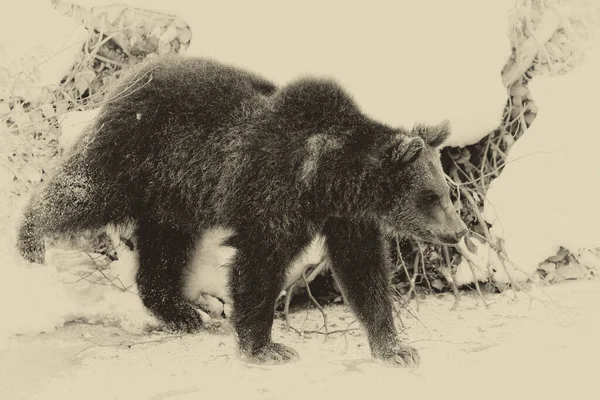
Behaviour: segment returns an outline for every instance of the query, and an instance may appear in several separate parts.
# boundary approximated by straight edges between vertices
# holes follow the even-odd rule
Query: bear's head
[[[439,147],[450,134],[450,125],[447,120],[436,126],[417,125],[408,133],[402,132],[397,134],[386,149],[384,157],[388,167],[384,169],[382,185],[385,189],[382,193],[381,216],[385,228],[429,242],[452,245],[457,244],[469,229],[459,217],[449,196],[449,188],[440,160]]]
[[[270,130],[274,130],[290,144],[302,139],[302,151],[293,145],[293,157],[290,162],[297,165],[298,179],[302,187],[331,209],[332,214],[352,218],[369,218],[377,220],[386,229],[428,241],[447,244],[457,244],[467,231],[466,225],[461,221],[449,197],[449,189],[440,161],[439,147],[450,134],[450,124],[446,121],[436,126],[417,125],[411,131],[391,128],[366,116],[346,91],[333,80],[306,78],[288,85],[274,96],[272,114],[274,123]]]

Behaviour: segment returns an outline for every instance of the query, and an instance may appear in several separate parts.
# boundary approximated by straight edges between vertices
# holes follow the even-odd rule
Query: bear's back
[[[272,95],[276,90],[275,85],[255,74],[206,59],[169,56],[147,62],[126,75],[108,96],[107,101],[94,124],[94,147],[102,152],[104,145],[113,155],[117,147],[125,148],[130,151],[151,149],[153,144],[161,144],[166,140],[177,141],[177,135],[209,135],[229,123],[246,108],[260,108],[261,98]]]
[[[144,208],[157,214],[168,214],[175,209],[183,211],[210,196],[223,172],[228,154],[235,150],[227,143],[234,141],[231,137],[242,133],[254,114],[269,107],[270,97],[277,90],[275,85],[253,73],[205,59],[170,56],[147,62],[125,75],[107,96],[107,100],[93,124],[74,147],[66,164],[83,166],[95,184],[125,195],[137,208]],[[203,187],[200,192],[194,187]]]
[[[149,174],[155,175],[157,169],[165,166],[172,168],[178,163],[194,160],[214,153],[223,133],[230,126],[238,126],[253,113],[267,106],[268,99],[277,89],[275,85],[255,74],[207,59],[176,56],[168,56],[149,61],[127,73],[107,96],[107,100],[90,129],[75,148],[74,155],[84,152],[90,155],[87,163],[91,169],[101,170],[108,174],[116,174],[126,181],[147,180]]]

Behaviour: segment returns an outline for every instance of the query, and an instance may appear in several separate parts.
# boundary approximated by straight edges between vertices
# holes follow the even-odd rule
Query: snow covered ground
[[[295,364],[268,367],[245,364],[237,359],[230,327],[226,323],[215,331],[180,337],[163,334],[146,335],[113,327],[72,324],[54,333],[18,336],[10,339],[8,349],[0,356],[0,397],[4,399],[193,399],[214,396],[224,399],[362,399],[366,398],[531,399],[596,399],[600,390],[597,361],[600,350],[600,280],[567,283],[535,290],[530,294],[519,293],[515,301],[512,292],[486,297],[491,306],[487,310],[476,297],[465,296],[453,310],[454,298],[449,294],[420,301],[418,320],[402,313],[408,339],[421,352],[422,364],[419,369],[396,369],[371,361],[364,333],[360,331],[333,334],[325,341],[323,335],[307,334],[302,337],[292,331],[284,332],[282,319],[275,322],[274,339],[291,345],[300,352],[301,360]],[[330,330],[346,329],[354,319],[344,306],[327,307]],[[307,315],[300,313],[293,315],[292,326],[309,330],[319,329],[323,321],[318,311],[313,310]]]

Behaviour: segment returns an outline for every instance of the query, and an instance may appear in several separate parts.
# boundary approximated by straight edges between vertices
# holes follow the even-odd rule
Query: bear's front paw
[[[262,364],[273,365],[293,362],[299,359],[299,354],[293,349],[285,345],[278,343],[271,343],[261,348],[250,352],[242,352],[242,358],[246,361],[256,364]]]
[[[420,363],[420,357],[417,350],[408,345],[398,342],[382,351],[377,354],[374,354],[375,357],[387,363],[400,367],[417,367]]]
[[[168,311],[161,312],[159,319],[163,321],[167,330],[178,332],[193,333],[197,332],[203,328],[203,321],[198,311],[189,304],[177,304],[177,305],[170,307]]]

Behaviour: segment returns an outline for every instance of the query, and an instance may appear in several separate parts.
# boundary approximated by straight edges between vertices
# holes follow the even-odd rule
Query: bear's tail
[[[44,238],[51,235],[68,238],[87,230],[97,230],[111,224],[119,224],[126,221],[130,215],[129,206],[130,201],[113,181],[109,178],[104,178],[97,173],[83,154],[76,154],[65,163],[56,175],[40,193],[32,198],[31,202],[26,209],[18,232],[17,247],[23,257],[32,262],[44,263]]]

